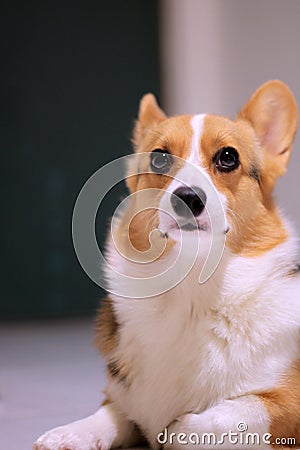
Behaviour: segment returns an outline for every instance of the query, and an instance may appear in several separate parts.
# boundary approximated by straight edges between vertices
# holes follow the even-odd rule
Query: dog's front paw
[[[111,445],[111,438],[105,430],[101,430],[101,426],[97,427],[91,418],[87,418],[67,425],[54,428],[38,438],[33,447],[33,450],[108,450]]]
[[[32,450],[108,450],[102,444],[101,440],[94,435],[85,431],[82,433],[78,430],[74,430],[71,425],[67,426],[58,427],[46,433],[39,438],[35,443]]]
[[[139,442],[140,434],[134,423],[130,421],[118,411],[112,403],[103,406],[94,414],[83,419],[51,430],[40,437],[33,446],[33,450],[108,450],[112,447],[130,447]]]

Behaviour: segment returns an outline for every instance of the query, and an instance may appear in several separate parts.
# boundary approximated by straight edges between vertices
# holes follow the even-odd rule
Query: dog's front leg
[[[81,420],[62,426],[52,429],[40,437],[34,445],[33,450],[107,450],[111,448],[122,447],[129,447],[134,445],[139,442],[140,435],[136,426],[122,415],[117,409],[113,403],[108,403],[103,406],[95,413]]]
[[[270,443],[272,443],[272,438],[268,432],[269,424],[269,419],[268,414],[263,404],[257,396],[250,395],[231,400],[227,400],[199,414],[185,414],[170,424],[168,428],[158,435],[158,441],[163,444],[165,450],[178,449],[182,450],[217,449],[237,449],[246,448],[247,450],[254,449],[270,449]]]

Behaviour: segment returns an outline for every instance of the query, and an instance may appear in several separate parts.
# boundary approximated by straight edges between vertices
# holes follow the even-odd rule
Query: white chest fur
[[[282,373],[299,357],[298,331],[300,323],[299,282],[286,276],[293,252],[294,244],[288,241],[262,257],[249,259],[233,256],[227,252],[215,274],[205,285],[199,286],[196,271],[192,271],[177,287],[159,297],[139,300],[113,297],[118,319],[122,325],[118,355],[126,360],[131,368],[130,384],[126,387],[115,380],[109,384],[109,394],[129,417],[140,425],[151,441],[155,443],[156,435],[176,417],[185,413],[202,411],[223,399],[265,390],[273,387]]]

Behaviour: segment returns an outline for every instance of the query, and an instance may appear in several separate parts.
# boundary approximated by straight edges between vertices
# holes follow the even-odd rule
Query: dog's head
[[[128,169],[127,185],[133,195],[151,188],[156,195],[155,206],[136,213],[130,225],[130,239],[135,248],[144,251],[149,247],[149,233],[155,229],[159,229],[163,236],[167,238],[170,246],[179,239],[180,233],[186,233],[192,238],[196,231],[204,236],[210,232],[212,215],[218,201],[226,213],[222,232],[227,234],[226,243],[233,252],[250,256],[260,254],[275,246],[286,239],[287,233],[274,204],[272,194],[277,179],[285,173],[290,156],[292,143],[297,129],[298,114],[296,102],[289,88],[281,81],[269,81],[259,88],[234,120],[212,114],[188,115],[177,116],[168,118],[157,104],[153,94],[146,94],[141,100],[138,118],[135,125],[133,138],[135,153],[144,157],[133,159]],[[139,200],[136,194],[134,202]]]

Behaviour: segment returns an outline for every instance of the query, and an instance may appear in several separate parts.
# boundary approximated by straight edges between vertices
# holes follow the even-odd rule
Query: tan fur
[[[257,154],[255,135],[249,124],[240,121],[234,122],[222,117],[206,116],[201,142],[201,149],[203,164],[209,173],[216,188],[226,196],[229,210],[229,218],[232,228],[227,237],[227,245],[234,253],[252,257],[257,256],[271,249],[287,239],[287,233],[274,204],[271,193],[266,194],[261,183],[250,177],[251,167],[257,167],[258,173],[263,174],[265,170],[261,155]],[[212,158],[215,150],[223,147],[233,147],[239,152],[241,164],[235,171],[228,173],[220,173],[213,167]]]
[[[265,188],[269,193],[273,188],[278,177],[284,175],[291,153],[291,146],[294,139],[297,128],[298,120],[298,108],[294,96],[288,87],[282,82],[277,80],[273,80],[262,85],[252,96],[246,105],[239,114],[238,118],[246,121],[252,125],[261,146],[264,150],[264,165],[265,169],[264,178]]]
[[[108,377],[116,378],[123,383],[127,383],[131,369],[130,364],[123,358],[119,355],[116,355],[119,342],[119,329],[120,325],[117,321],[113,308],[113,304],[110,298],[106,297],[102,302],[96,320],[96,333],[95,344],[102,354],[107,362],[107,373]]]
[[[101,406],[104,406],[112,403],[110,399],[108,398],[110,397],[104,397],[106,398],[102,401]]]
[[[166,241],[164,237],[160,232],[156,231],[156,236],[152,235],[150,239],[151,232],[157,228],[158,222],[158,216],[157,209],[151,208],[138,212],[135,208],[135,202],[133,202],[126,212],[115,230],[114,236],[118,249],[129,258],[133,261],[138,261],[140,258],[143,262],[150,261],[154,261],[163,255],[167,254],[170,251],[174,244],[171,240]],[[157,205],[158,205],[160,197],[158,194],[157,201]]]
[[[140,103],[139,111],[138,115],[138,119],[135,126],[133,134],[133,143],[137,148],[144,138],[150,127],[161,122],[167,118],[165,114],[159,107],[153,94],[149,93],[144,95]]]
[[[259,396],[267,409],[270,417],[271,423],[269,432],[272,434],[272,441],[277,438],[288,438],[292,437],[296,439],[297,446],[300,447],[300,360],[283,379],[279,387],[272,391],[261,394]],[[273,446],[277,448],[288,448],[275,445]]]
[[[119,325],[116,319],[114,310],[113,309],[113,304],[110,298],[106,296],[106,298],[102,300],[100,309],[99,309],[96,321],[96,334],[95,343],[96,347],[100,350],[104,357],[108,358],[117,347],[119,340]]]
[[[129,225],[129,238],[134,248],[138,250],[143,252],[149,250],[150,246],[149,236],[152,230],[155,229],[158,224],[158,218],[155,210],[152,208],[147,210],[137,213]]]
[[[192,137],[192,130],[190,124],[191,116],[179,116],[168,119],[156,112],[157,104],[153,105],[151,99],[151,104],[154,109],[152,118],[148,107],[146,124],[144,115],[137,121],[135,130],[135,143],[139,142],[137,149],[137,153],[142,153],[151,152],[156,149],[162,149],[170,151],[174,155],[186,160],[189,155]],[[155,203],[157,207],[165,189],[182,166],[180,163],[176,163],[168,175],[162,175],[158,176],[152,173],[146,173],[132,176],[131,173],[138,171],[133,157],[132,163],[128,170],[127,184],[131,192],[134,193],[145,189],[154,188],[159,190]],[[158,209],[149,209],[142,212],[137,212],[129,227],[129,235],[131,243],[136,250],[141,251],[147,251],[150,247],[148,236],[156,227],[158,223]],[[124,217],[120,226],[119,236],[122,242],[121,232],[128,229],[128,217],[131,219],[135,212],[135,206],[133,203],[130,209]],[[140,162],[140,170],[146,171],[150,170],[149,165],[150,159],[147,157]],[[169,240],[163,253],[164,256],[169,252],[174,244]],[[131,250],[127,244],[126,251],[126,255],[131,254]],[[140,130],[143,129],[143,138],[141,141]],[[161,247],[159,244],[157,253],[160,253]],[[150,128],[145,129],[147,123]],[[126,242],[126,236],[124,238]]]

